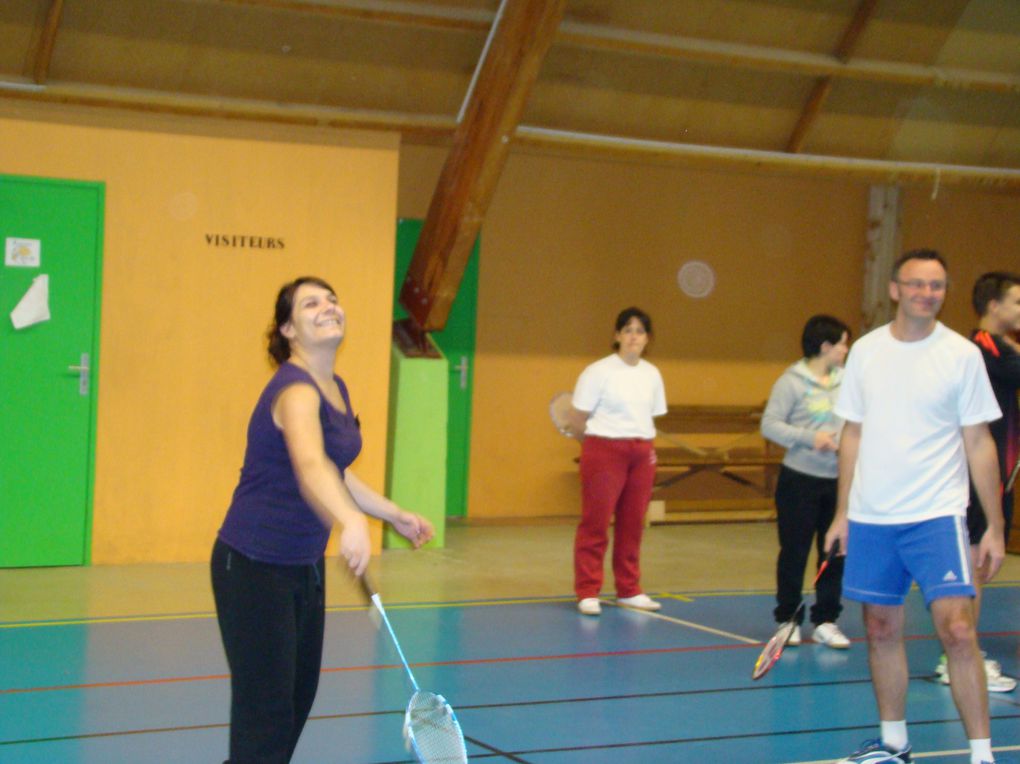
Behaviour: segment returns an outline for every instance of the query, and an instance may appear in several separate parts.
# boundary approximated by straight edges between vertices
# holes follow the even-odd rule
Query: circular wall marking
[[[680,289],[687,296],[700,299],[708,296],[713,291],[715,284],[715,275],[713,270],[707,263],[697,260],[692,260],[685,263],[679,270],[677,278]]]

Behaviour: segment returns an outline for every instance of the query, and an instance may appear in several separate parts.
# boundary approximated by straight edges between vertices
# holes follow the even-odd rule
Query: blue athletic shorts
[[[878,605],[897,606],[903,604],[912,582],[916,581],[928,606],[936,599],[953,596],[975,596],[970,563],[968,534],[964,517],[950,516],[914,523],[887,525],[849,522],[848,546],[843,581],[843,596],[848,599]]]

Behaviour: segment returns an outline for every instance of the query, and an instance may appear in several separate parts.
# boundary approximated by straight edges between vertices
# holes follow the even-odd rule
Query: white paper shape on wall
[[[20,329],[49,320],[50,314],[48,299],[48,274],[41,274],[33,279],[32,283],[10,315],[14,328]]]
[[[5,265],[11,267],[41,267],[41,240],[7,237],[5,243]]]

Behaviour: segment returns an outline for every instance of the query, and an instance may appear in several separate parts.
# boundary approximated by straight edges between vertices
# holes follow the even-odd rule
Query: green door
[[[479,244],[476,240],[445,329],[430,334],[448,360],[450,371],[448,403],[447,480],[446,493],[446,516],[461,517],[466,514],[470,438],[472,386],[475,346],[475,333],[478,281]],[[397,232],[394,304],[395,308],[394,320],[400,320],[407,317],[407,313],[399,303],[397,297],[411,261],[423,224],[422,220],[400,219]]]
[[[103,184],[0,175],[0,240],[6,254],[0,276],[0,464],[0,567],[82,565],[89,560],[100,284],[104,197]],[[49,319],[16,328],[10,314],[17,306],[29,303],[49,311]],[[48,300],[41,294],[44,281],[48,281]],[[37,300],[24,299],[31,288]]]

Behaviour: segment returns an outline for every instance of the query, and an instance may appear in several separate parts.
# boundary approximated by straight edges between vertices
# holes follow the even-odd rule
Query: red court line
[[[413,668],[478,665],[541,661],[585,659],[643,655],[668,654],[741,649],[757,649],[762,643],[752,644],[729,644],[667,648],[657,648],[579,653],[469,659],[412,663]],[[97,689],[155,685],[189,682],[229,680],[229,674],[130,680],[9,689],[0,690],[0,696],[41,692]],[[322,674],[400,669],[402,664],[376,664],[367,666],[328,667],[321,670]],[[1019,632],[1013,631],[981,632],[982,637],[1016,636]],[[904,638],[908,641],[933,640],[938,638],[934,635],[911,635]],[[855,639],[851,642],[861,643],[862,639]]]
[[[487,658],[411,663],[413,668],[491,664],[538,661],[580,659],[704,651],[755,648],[759,645],[727,645],[644,649],[566,654]],[[186,677],[172,677],[136,680],[129,680],[8,689],[0,690],[0,696],[5,695],[60,691],[129,687],[189,682],[229,680],[229,673]],[[376,665],[322,668],[321,674],[401,669],[403,664],[374,664]]]

